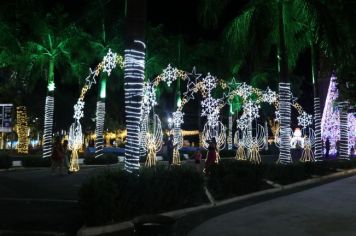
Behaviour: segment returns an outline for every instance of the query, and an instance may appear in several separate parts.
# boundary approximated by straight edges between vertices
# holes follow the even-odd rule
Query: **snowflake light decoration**
[[[262,98],[263,102],[266,102],[270,104],[274,103],[277,99],[277,93],[273,91],[268,87],[267,87],[266,91],[262,94]]]
[[[173,121],[174,127],[180,127],[180,125],[184,123],[183,116],[184,118],[184,113],[180,111],[175,111],[177,112],[173,112]]]
[[[110,75],[112,70],[116,67],[116,63],[117,53],[113,53],[110,48],[109,49],[108,53],[104,56],[103,61],[103,72],[107,72],[110,77]]]
[[[216,113],[219,113],[219,109],[220,99],[214,99],[213,97],[209,96],[201,102],[202,108],[202,116],[207,116],[212,115]]]
[[[48,85],[47,87],[48,91],[54,91],[55,89],[55,85],[54,81],[51,81]]]
[[[146,109],[150,110],[153,106],[157,105],[156,96],[155,90],[153,85],[152,84],[148,82],[149,83],[145,83],[143,93],[143,106],[148,108]]]
[[[85,102],[80,100],[78,100],[77,104],[74,105],[74,113],[73,118],[77,120],[80,120],[84,115],[83,109],[84,107]]]
[[[167,68],[163,70],[162,79],[162,81],[165,81],[170,88],[171,83],[177,79],[178,73],[178,69],[176,68],[171,67],[170,63]]]
[[[239,88],[238,86],[238,96],[239,94],[242,98],[246,100],[248,97],[252,95],[252,86],[248,85],[244,82]]]
[[[297,117],[298,121],[298,125],[300,125],[304,128],[305,128],[310,125],[312,124],[312,115],[310,115],[303,111],[303,113],[299,116]]]
[[[210,75],[210,73],[208,73],[208,75],[204,78],[203,79],[203,84],[209,94],[214,88],[216,88],[217,84],[217,80],[216,77]]]
[[[260,106],[261,105],[255,104],[257,103],[253,102],[251,100],[249,101],[243,105],[244,113],[249,119],[255,119],[259,117],[259,112],[258,114]]]

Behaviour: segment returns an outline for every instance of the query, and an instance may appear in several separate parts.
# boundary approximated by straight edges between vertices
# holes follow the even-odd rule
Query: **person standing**
[[[217,156],[216,153],[216,144],[213,139],[212,141],[209,142],[207,157],[205,163],[205,167],[204,171],[208,176],[210,173],[210,167],[215,163],[216,163]]]
[[[69,160],[69,153],[68,140],[64,140],[63,142],[63,146],[64,160],[64,165],[67,170],[68,173],[70,173],[69,169],[70,165]]]
[[[62,146],[60,137],[58,135],[55,139],[55,144],[54,142],[53,150],[51,158],[52,163],[51,166],[51,171],[53,174],[55,173],[57,168],[59,169],[59,174],[62,175],[63,175],[64,156],[63,146]]]
[[[172,163],[173,159],[173,152],[174,146],[173,142],[174,138],[173,134],[170,134],[169,138],[167,142],[167,154],[169,165],[169,167]]]
[[[325,154],[325,158],[328,158],[329,157],[330,145],[330,141],[328,137],[325,142],[325,147],[326,153]]]
[[[200,173],[200,169],[202,156],[200,149],[198,149],[195,154],[194,156],[196,169],[198,173]]]

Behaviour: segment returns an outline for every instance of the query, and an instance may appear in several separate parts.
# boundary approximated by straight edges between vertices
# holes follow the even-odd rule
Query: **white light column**
[[[125,149],[125,170],[132,172],[138,170],[140,165],[139,162],[140,147],[139,146],[139,137],[141,117],[142,104],[144,81],[145,57],[145,44],[141,41],[135,40],[134,43],[135,49],[126,49],[125,52],[124,68],[125,76],[125,83],[124,87],[125,91],[125,105],[126,119],[127,135]]]
[[[315,97],[314,100],[314,121],[315,139],[315,160],[317,161],[321,161],[323,156],[322,154],[321,127],[321,120],[320,103],[320,99],[319,97]]]
[[[290,134],[291,112],[291,98],[290,83],[279,83],[279,100],[280,122],[280,152],[278,162],[282,164],[288,164],[292,162],[290,151]]]
[[[339,154],[340,158],[345,159],[349,159],[349,157],[348,152],[349,154],[348,145],[348,112],[347,114],[348,107],[348,103],[346,102],[341,102],[339,103],[340,119],[340,139],[339,148],[340,152]]]
[[[50,95],[46,97],[45,106],[44,128],[43,141],[43,158],[50,158],[52,154],[52,135],[53,123],[54,103],[54,97]]]
[[[104,143],[103,132],[105,116],[105,101],[99,101],[97,102],[96,115],[96,128],[95,151],[95,158],[97,158],[103,155],[103,149]]]

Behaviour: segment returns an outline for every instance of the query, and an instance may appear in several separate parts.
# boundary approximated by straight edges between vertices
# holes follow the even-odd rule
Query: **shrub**
[[[114,164],[118,163],[118,158],[116,154],[108,153],[106,153],[101,156],[97,158],[96,159],[94,155],[86,156],[84,158],[84,164],[91,165],[105,165]]]
[[[49,158],[42,158],[42,156],[34,155],[27,155],[29,156],[24,156],[22,159],[22,166],[25,167],[47,167],[51,166],[51,162]]]
[[[143,214],[152,214],[182,208],[199,204],[203,202],[205,198],[203,187],[203,178],[193,169],[183,167],[167,169],[159,167],[141,170],[139,175],[130,174],[124,171],[106,171],[90,179],[82,185],[79,195],[80,203],[84,218],[88,225],[96,225],[125,220]]]
[[[265,186],[264,182],[262,181],[263,171],[263,165],[254,165],[250,163],[241,161],[231,160],[224,160],[226,161],[221,161],[219,165],[215,165],[211,167],[211,172],[207,184],[210,191],[216,199],[228,198],[232,196],[241,195],[260,190]]]
[[[5,169],[7,169],[11,167],[12,165],[12,160],[11,156],[10,156],[6,153],[2,152],[1,154],[0,152],[0,168]]]

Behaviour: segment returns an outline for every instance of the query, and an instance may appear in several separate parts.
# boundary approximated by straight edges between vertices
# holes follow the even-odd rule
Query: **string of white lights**
[[[146,144],[148,152],[148,154],[145,165],[147,167],[151,167],[156,165],[156,154],[162,147],[163,135],[161,122],[157,114],[154,114],[153,121],[153,128],[152,132],[148,132],[147,135]]]
[[[46,97],[45,108],[45,115],[44,126],[43,145],[43,158],[50,158],[52,154],[52,134],[53,122],[54,102],[54,97],[49,95]]]
[[[349,158],[348,152],[349,154],[348,145],[348,113],[347,115],[348,103],[346,102],[340,102],[339,104],[340,110],[339,108],[340,114],[340,158],[346,159],[350,159]]]
[[[228,150],[231,150],[232,148],[232,123],[233,123],[232,119],[232,115],[230,114],[229,113],[228,128],[228,135],[227,140],[228,146]]]
[[[284,164],[288,164],[292,162],[290,151],[290,134],[291,112],[291,98],[290,83],[279,83],[279,101],[280,123],[280,152],[279,156],[278,163]]]
[[[104,139],[103,134],[105,115],[105,102],[101,101],[99,101],[97,102],[96,111],[96,127],[95,134],[96,132],[95,147],[95,158],[97,158],[103,155]]]
[[[81,123],[80,125],[79,119],[75,119],[74,123],[71,124],[69,131],[68,146],[72,151],[72,153],[70,161],[70,165],[69,170],[73,172],[79,171],[78,152],[78,151],[81,147],[83,143],[83,137]]]
[[[321,161],[322,159],[322,149],[321,130],[321,120],[320,103],[320,99],[319,97],[315,97],[314,100],[314,121],[315,139],[315,160],[317,161]]]
[[[144,79],[145,59],[145,46],[144,42],[137,40],[134,41],[137,47],[142,48],[141,50],[129,49],[125,50],[124,69],[124,73],[125,83],[124,87],[125,91],[125,110],[126,114],[127,134],[125,149],[125,169],[129,172],[137,171],[140,165],[139,162],[140,149],[139,144],[140,140],[139,139],[140,127],[142,103]]]
[[[25,106],[19,106],[15,109],[17,110],[16,119],[17,120],[16,124],[17,128],[16,130],[18,137],[17,149],[19,154],[20,153],[27,154],[28,152],[28,146],[29,142],[28,133],[28,123],[27,110]]]
[[[312,115],[307,114],[304,110],[303,113],[297,117],[298,121],[298,125],[303,126],[301,127],[305,128],[312,124]]]

